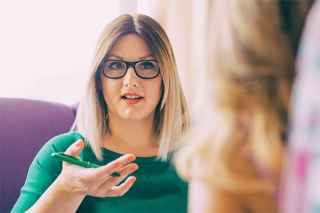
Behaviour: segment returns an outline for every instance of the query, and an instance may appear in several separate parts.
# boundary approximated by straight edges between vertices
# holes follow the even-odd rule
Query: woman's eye
[[[154,69],[155,68],[155,64],[153,62],[145,61],[146,62],[141,62],[139,66],[141,67],[139,68],[148,69]]]
[[[110,62],[107,67],[109,68],[107,69],[113,69],[120,70],[124,68],[124,65],[120,62]]]

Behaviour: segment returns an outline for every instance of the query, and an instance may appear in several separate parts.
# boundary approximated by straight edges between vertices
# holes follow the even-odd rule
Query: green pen
[[[62,152],[55,152],[57,153],[52,153],[51,156],[54,157],[59,160],[68,162],[69,163],[73,164],[86,168],[96,168],[100,167],[99,165],[86,161],[81,160],[74,157],[70,155],[65,154]],[[110,175],[113,177],[117,177],[121,176],[119,172],[115,172]]]

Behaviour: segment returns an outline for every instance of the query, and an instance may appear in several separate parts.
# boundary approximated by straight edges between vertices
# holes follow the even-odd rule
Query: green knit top
[[[136,176],[137,180],[128,192],[124,195],[120,197],[113,197],[99,198],[88,196],[83,200],[77,212],[92,213],[97,213],[101,212],[108,213],[129,213],[133,212],[142,213],[178,213],[187,211],[187,184],[180,179],[170,161],[165,162],[160,160],[156,157],[137,157],[135,161],[138,165],[139,169],[131,175]],[[41,148],[30,166],[25,184],[22,188],[20,195],[11,212],[16,213],[24,212],[34,204],[37,200],[52,183],[60,173],[62,168],[62,163],[51,156],[52,152],[63,152],[73,143],[82,137],[78,132],[71,132],[65,134],[59,135],[53,138]],[[97,164],[103,165],[121,156],[121,154],[105,149],[102,150],[103,156],[103,161],[97,160],[90,147],[91,146],[87,146],[82,150],[81,159]]]

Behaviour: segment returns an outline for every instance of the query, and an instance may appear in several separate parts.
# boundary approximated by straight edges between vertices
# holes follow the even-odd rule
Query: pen
[[[59,160],[68,162],[69,163],[73,164],[86,168],[96,168],[100,167],[99,165],[86,161],[81,160],[74,157],[70,155],[65,154],[62,152],[54,152],[56,153],[52,153],[51,156],[54,157]],[[113,177],[117,177],[121,176],[119,172],[115,172],[110,175]]]

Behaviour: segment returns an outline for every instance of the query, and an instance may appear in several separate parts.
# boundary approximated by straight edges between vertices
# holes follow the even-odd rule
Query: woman
[[[12,212],[72,212],[164,212],[186,212],[186,184],[177,177],[175,171],[167,160],[176,145],[177,140],[188,126],[189,117],[185,99],[178,76],[173,52],[166,33],[156,21],[146,15],[122,15],[110,23],[103,32],[98,44],[89,81],[86,92],[79,106],[73,131],[53,138],[39,152],[30,167],[25,185],[22,187],[21,194],[14,207]],[[102,166],[98,168],[84,168],[64,162],[63,164],[50,156],[54,152],[62,152]],[[114,172],[119,172],[121,176],[117,177],[110,176]]]
[[[317,1],[314,5],[309,13],[299,50],[297,65],[297,76],[295,80],[294,86],[293,106],[292,111],[288,153],[288,163],[285,172],[283,192],[281,207],[283,213],[298,213],[319,212],[320,202],[320,186],[319,182],[320,168],[320,148],[319,144],[320,140],[320,98],[319,94],[320,82],[320,45],[319,41],[320,37],[320,1]]]
[[[250,212],[269,213],[278,211],[276,197],[283,163],[284,153],[285,133],[287,126],[288,106],[294,71],[294,65],[295,49],[299,40],[306,12],[309,7],[308,1],[297,1],[225,0],[215,2],[213,6],[212,29],[210,53],[212,58],[211,71],[208,75],[212,88],[208,88],[207,106],[211,109],[206,115],[208,124],[190,134],[190,143],[179,152],[176,159],[179,172],[184,177],[190,180],[189,203],[190,212],[206,212],[233,213]]]

